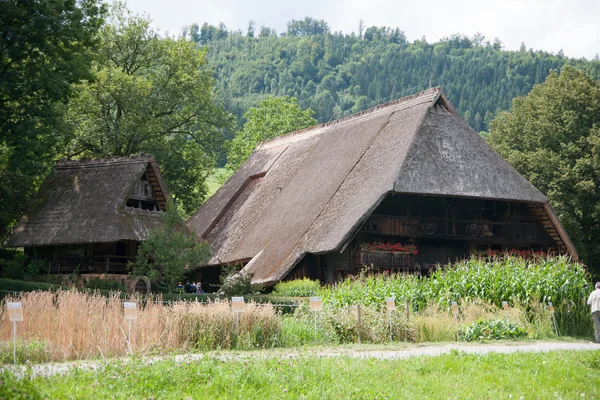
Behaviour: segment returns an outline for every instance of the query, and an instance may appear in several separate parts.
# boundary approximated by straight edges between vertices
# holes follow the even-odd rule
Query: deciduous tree
[[[144,242],[140,244],[135,262],[130,263],[129,267],[134,275],[147,275],[152,281],[165,284],[171,289],[175,287],[176,283],[182,279],[186,270],[204,264],[210,258],[210,246],[205,242],[199,241],[193,233],[187,231],[176,208],[171,203],[163,217],[163,225],[149,232]]]
[[[68,101],[71,84],[90,77],[90,59],[96,42],[95,36],[102,23],[104,8],[98,0],[65,0],[27,1],[5,0],[0,3],[0,209],[0,237],[7,233],[7,228],[16,222],[25,209],[28,200],[51,167],[51,162],[63,142],[58,137],[60,133],[60,115],[57,111],[58,106]]]
[[[592,79],[582,72],[571,67],[565,67],[561,73],[552,72],[543,84],[535,86],[527,96],[515,99],[511,111],[502,113],[491,122],[489,143],[532,183],[546,195],[558,214],[584,261],[598,272],[600,251],[600,83]]]
[[[112,10],[109,23],[100,31],[101,46],[94,64],[95,79],[74,86],[75,95],[67,111],[67,120],[72,134],[67,149],[67,157],[83,157],[125,156],[140,152],[153,153],[160,164],[173,196],[187,213],[193,212],[202,202],[206,193],[205,178],[213,167],[220,143],[221,133],[231,124],[231,116],[214,101],[211,71],[206,66],[205,51],[198,49],[195,43],[183,39],[161,38],[149,27],[150,21],[146,18],[131,14],[118,3]]]
[[[244,116],[246,121],[242,128],[236,134],[234,138],[230,143],[227,167],[230,171],[235,171],[245,162],[259,142],[314,125],[318,122],[312,117],[313,111],[309,108],[303,111],[295,98],[285,97],[269,98],[262,101],[258,107],[251,108]]]

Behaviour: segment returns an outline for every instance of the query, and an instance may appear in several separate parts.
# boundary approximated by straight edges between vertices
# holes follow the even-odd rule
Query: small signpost
[[[390,341],[392,341],[392,312],[396,310],[395,297],[387,297],[385,298],[386,302],[386,305],[389,315],[390,337]]]
[[[555,315],[555,311],[554,308],[553,303],[549,301],[548,304],[549,311],[551,312],[551,316],[552,318],[553,324],[557,337],[560,336],[558,327]]]
[[[9,319],[13,324],[13,361],[16,365],[16,323],[24,321],[22,305],[21,302],[7,302],[7,307],[9,315]]]
[[[239,334],[239,314],[246,311],[246,305],[243,297],[232,297],[231,300],[232,309],[235,313],[236,317],[236,330]]]
[[[322,311],[323,307],[322,301],[320,297],[316,296],[314,297],[310,297],[310,308],[314,313],[314,339],[316,344],[317,338],[317,313],[321,311]]]
[[[506,321],[508,322],[509,320],[508,315],[508,311],[509,307],[508,306],[508,302],[506,301],[502,301],[502,305],[505,315]]]
[[[459,341],[459,332],[458,313],[458,307],[457,302],[452,302],[451,305],[452,311],[456,322],[457,328],[456,326],[457,332],[457,341]]]
[[[124,302],[124,317],[128,324],[128,335],[127,339],[128,345],[128,351],[130,354],[132,349],[131,346],[131,322],[137,320],[137,304],[134,302]]]

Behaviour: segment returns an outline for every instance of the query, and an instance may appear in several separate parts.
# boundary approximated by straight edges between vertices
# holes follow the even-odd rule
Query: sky
[[[600,53],[600,0],[462,0],[439,1],[399,0],[394,1],[374,0],[274,0],[127,0],[128,8],[137,14],[146,14],[152,19],[154,27],[164,34],[178,35],[183,27],[193,23],[218,25],[221,21],[231,30],[241,30],[245,33],[250,20],[255,21],[257,29],[263,25],[273,28],[279,33],[286,31],[286,23],[291,20],[298,20],[308,16],[327,21],[331,30],[347,33],[358,32],[359,20],[363,20],[366,27],[373,26],[386,26],[403,30],[410,42],[425,36],[428,42],[432,43],[444,37],[459,33],[471,36],[480,31],[490,42],[497,37],[502,41],[506,50],[517,50],[523,41],[527,48],[555,53],[561,50],[569,57],[592,59],[595,55]]]

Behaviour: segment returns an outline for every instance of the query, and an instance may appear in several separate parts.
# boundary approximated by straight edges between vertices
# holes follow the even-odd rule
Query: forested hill
[[[292,96],[298,98],[301,107],[311,107],[316,113],[315,117],[321,122],[340,117],[434,86],[441,86],[458,111],[476,131],[485,131],[489,122],[499,111],[509,109],[513,98],[527,94],[534,84],[543,82],[551,69],[558,69],[567,64],[583,70],[592,77],[600,79],[600,62],[566,58],[561,54],[555,55],[540,51],[527,50],[523,44],[520,51],[504,51],[499,40],[489,41],[478,35],[472,38],[456,35],[434,43],[427,43],[425,39],[408,42],[403,32],[398,29],[370,27],[362,35],[330,33],[325,21],[308,19],[288,23],[288,32],[277,36],[270,28],[263,28],[256,36],[251,25],[247,34],[228,32],[224,26],[192,25],[189,32],[191,39],[208,48],[208,58],[227,108],[237,116],[239,122],[245,111],[266,96]]]

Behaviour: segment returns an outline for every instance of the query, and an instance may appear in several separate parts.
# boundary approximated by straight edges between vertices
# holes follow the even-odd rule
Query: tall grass
[[[35,359],[42,361],[53,360],[65,360],[120,356],[128,354],[128,327],[123,315],[123,303],[118,294],[107,298],[99,294],[86,294],[75,291],[58,291],[57,293],[47,292],[30,292],[22,294],[18,299],[7,297],[7,301],[22,301],[25,320],[18,323],[18,337],[26,347],[43,345],[43,350],[37,349]],[[131,326],[131,348],[136,354],[145,355],[196,349],[260,348],[270,346],[276,342],[282,328],[281,320],[271,304],[248,303],[246,312],[240,315],[238,328],[229,301],[217,301],[208,303],[190,302],[176,302],[164,305],[161,301],[139,302],[138,318]],[[0,318],[0,340],[8,342],[12,337],[12,326],[3,303]]]

